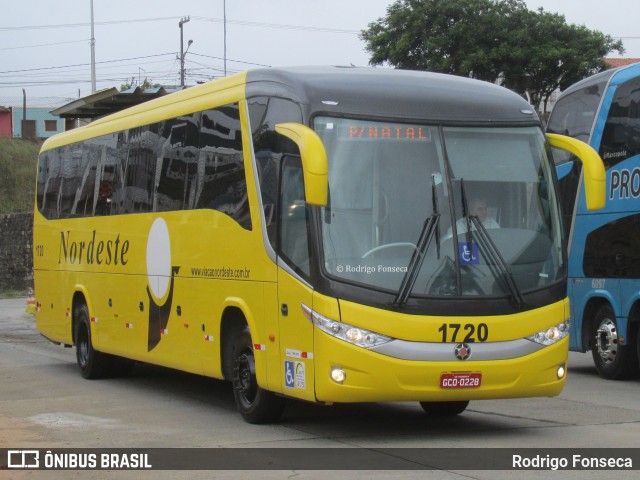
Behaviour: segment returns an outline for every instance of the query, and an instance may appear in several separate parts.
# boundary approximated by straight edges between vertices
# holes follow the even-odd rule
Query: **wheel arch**
[[[625,332],[626,338],[626,343],[632,342],[636,341],[640,327],[640,299],[636,299],[629,311],[628,318],[627,328],[628,332]],[[639,350],[640,353],[640,347]],[[639,358],[640,361],[640,355]]]
[[[71,304],[71,334],[74,345],[76,342],[76,325],[77,319],[75,313],[77,307],[83,304],[87,306],[89,312],[90,318],[93,316],[93,307],[87,289],[81,285],[77,285],[74,287],[74,291]]]
[[[219,336],[220,342],[220,357],[222,373],[225,380],[231,380],[233,376],[233,364],[232,360],[234,340],[242,331],[248,328],[251,333],[252,341],[256,344],[259,337],[257,325],[252,311],[244,300],[236,297],[230,297],[225,300],[221,316]],[[256,361],[256,372],[258,379],[263,379],[264,368],[258,354]]]

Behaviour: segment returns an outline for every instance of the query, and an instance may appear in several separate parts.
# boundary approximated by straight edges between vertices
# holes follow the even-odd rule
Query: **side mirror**
[[[586,205],[588,210],[597,210],[603,208],[606,202],[606,174],[603,162],[599,155],[591,146],[579,140],[566,136],[554,134],[546,134],[549,144],[553,147],[568,151],[580,159],[583,165],[583,180],[585,185]]]
[[[328,164],[326,152],[321,139],[313,130],[306,126],[298,123],[282,123],[275,126],[276,132],[290,139],[296,143],[300,151],[303,169],[306,203],[315,205],[324,206],[327,204],[328,192]]]

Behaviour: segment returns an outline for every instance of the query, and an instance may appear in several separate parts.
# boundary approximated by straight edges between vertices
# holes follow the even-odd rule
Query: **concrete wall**
[[[32,243],[33,213],[25,214],[6,214],[0,215],[0,291],[13,290],[25,290],[33,285],[33,264]]]

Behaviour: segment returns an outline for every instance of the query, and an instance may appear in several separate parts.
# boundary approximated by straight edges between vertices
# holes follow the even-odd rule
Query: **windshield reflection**
[[[516,304],[521,302],[521,293],[553,284],[564,275],[558,211],[551,184],[551,170],[546,155],[543,133],[537,128],[469,128],[400,124],[323,117],[315,119],[315,128],[325,144],[329,161],[329,203],[322,211],[322,240],[325,270],[331,276],[342,281],[396,293],[396,303],[404,303],[409,296],[510,296]]]

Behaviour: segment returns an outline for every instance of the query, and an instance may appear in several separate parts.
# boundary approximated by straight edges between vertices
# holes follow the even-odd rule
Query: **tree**
[[[608,36],[585,27],[566,24],[564,16],[547,12],[541,9],[536,12],[528,10],[523,0],[397,0],[387,8],[387,16],[369,24],[360,34],[373,66],[387,64],[397,68],[434,71],[469,77],[506,85],[526,97],[535,105],[543,104],[557,87],[565,87],[590,74],[604,69],[603,56],[614,50],[623,53],[622,43]]]
[[[138,81],[136,81],[135,77],[132,77],[131,80],[124,83],[120,85],[120,91],[124,91],[130,89],[130,88],[139,86],[143,90],[154,87],[160,87],[160,84],[153,84],[152,81],[145,77],[145,78],[141,85],[138,85]]]
[[[567,24],[564,16],[539,9],[537,12],[527,11],[521,16],[522,27],[508,64],[504,64],[503,77],[505,86],[525,95],[533,105],[542,105],[545,115],[548,100],[551,94],[558,89],[564,89],[584,78],[607,68],[603,58],[612,51],[624,52],[622,42],[600,32],[590,30],[583,26]]]

